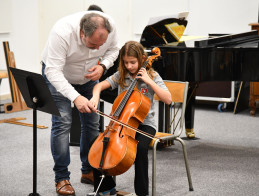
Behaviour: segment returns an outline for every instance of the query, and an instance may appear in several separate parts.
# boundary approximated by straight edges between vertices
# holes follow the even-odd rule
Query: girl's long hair
[[[121,48],[119,56],[119,65],[118,70],[120,73],[120,77],[118,82],[122,89],[123,88],[127,86],[125,82],[125,76],[130,72],[126,69],[123,58],[125,55],[133,57],[137,58],[139,67],[138,70],[142,67],[143,63],[146,61],[147,57],[147,55],[144,50],[143,46],[139,43],[135,41],[127,41],[124,46]],[[153,80],[154,76],[154,72],[153,68],[149,67],[151,68],[146,68],[148,74]]]

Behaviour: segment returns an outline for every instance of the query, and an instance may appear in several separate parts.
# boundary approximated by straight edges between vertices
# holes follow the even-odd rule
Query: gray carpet
[[[195,115],[195,131],[197,138],[194,140],[184,140],[186,143],[194,191],[189,191],[188,184],[182,152],[181,145],[176,142],[174,146],[158,150],[157,155],[158,159],[157,166],[157,196],[185,195],[196,196],[244,196],[259,196],[259,111],[256,117],[250,117],[248,109],[234,115],[231,110],[223,113],[218,112],[215,106],[202,105],[197,107]],[[32,128],[18,125],[3,123],[0,127],[0,196],[23,196],[27,195],[33,191],[33,185],[32,132]],[[48,126],[48,129],[38,129],[38,153],[37,192],[43,196],[56,196],[54,183],[53,162],[50,150],[50,115],[42,112],[38,112],[38,124]],[[83,196],[87,193],[93,191],[93,186],[80,183],[80,168],[79,147],[71,146],[71,162],[69,169],[71,172],[71,182],[76,191],[76,196]],[[117,189],[129,192],[134,192],[133,182],[134,180],[134,166],[129,171],[117,177]],[[23,122],[32,123],[32,110],[7,114],[0,114],[0,119],[5,119],[15,117],[27,117]],[[152,151],[150,151],[150,175],[151,176],[151,163]],[[151,194],[151,178],[150,176],[150,196]],[[186,135],[182,134],[183,140]]]

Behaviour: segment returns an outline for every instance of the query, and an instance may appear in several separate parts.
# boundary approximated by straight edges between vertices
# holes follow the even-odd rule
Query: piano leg
[[[189,138],[195,138],[194,127],[194,123],[195,105],[195,101],[196,89],[198,84],[196,83],[190,82],[189,85],[188,93],[187,98],[187,102],[185,116],[185,122],[186,136]]]

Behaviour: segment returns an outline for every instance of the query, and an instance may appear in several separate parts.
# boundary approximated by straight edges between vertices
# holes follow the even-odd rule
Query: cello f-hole
[[[119,135],[119,137],[122,138],[124,137],[124,133],[122,136],[122,131],[123,127],[122,125]]]

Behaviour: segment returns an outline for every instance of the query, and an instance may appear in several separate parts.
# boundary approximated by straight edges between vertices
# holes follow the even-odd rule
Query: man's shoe
[[[81,179],[81,183],[90,184],[92,184],[93,186],[94,182],[93,171],[90,172],[86,174],[82,174]]]
[[[117,194],[116,195],[117,192],[115,188],[110,189],[112,190],[101,192],[96,194],[96,196],[116,196]],[[94,196],[95,194],[95,192],[91,193],[88,193],[87,196]]]
[[[56,184],[56,191],[58,194],[64,196],[62,195],[69,196],[74,196],[75,194],[75,192],[72,186],[69,181],[70,180],[64,180],[62,181],[61,181],[57,183]]]
[[[186,129],[186,136],[189,138],[195,138],[195,134],[193,130],[194,129]]]

